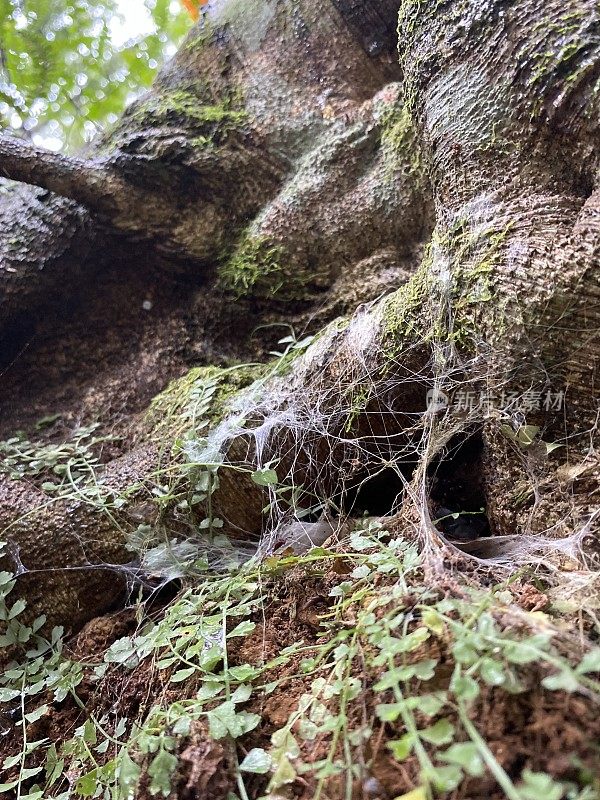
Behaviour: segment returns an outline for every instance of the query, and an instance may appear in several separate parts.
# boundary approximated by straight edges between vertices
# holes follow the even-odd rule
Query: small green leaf
[[[538,773],[525,769],[522,774],[522,782],[518,787],[519,793],[524,800],[561,800],[564,793],[563,787],[548,775],[544,773]]]
[[[395,798],[395,800],[429,800],[430,796],[430,793],[425,786],[421,786],[407,793]]]
[[[435,787],[438,792],[450,792],[457,788],[463,779],[463,773],[461,768],[456,765],[450,765],[446,767],[436,767],[432,773],[427,775],[430,781]]]
[[[212,673],[216,666],[222,661],[223,655],[222,649],[218,645],[214,645],[204,652],[199,660],[199,667],[205,672]]]
[[[288,728],[283,728],[274,732],[271,737],[271,743],[278,753],[286,754],[290,758],[297,758],[300,752],[298,744],[294,736]]]
[[[258,714],[250,713],[242,711],[237,713],[236,718],[237,723],[236,732],[237,737],[242,736],[254,729],[261,723],[261,716]]]
[[[246,636],[253,632],[256,627],[256,623],[249,621],[243,621],[236,626],[227,636],[228,639],[231,638],[243,636]]]
[[[411,652],[417,649],[426,641],[430,638],[430,631],[425,627],[420,627],[411,633],[398,640],[400,647],[399,652]]]
[[[378,704],[375,709],[375,713],[380,720],[384,722],[393,722],[397,720],[401,713],[403,707],[403,703],[394,703],[392,704]]]
[[[44,704],[32,712],[25,714],[25,718],[28,723],[32,723],[38,720],[47,713],[49,709],[48,705]]]
[[[270,788],[277,788],[294,782],[297,776],[297,773],[288,757],[284,755],[275,759],[275,769],[269,784]]]
[[[445,628],[445,624],[437,610],[431,607],[425,608],[422,613],[422,621],[425,626],[437,635],[442,635]]]
[[[270,486],[278,484],[278,476],[275,470],[267,468],[262,468],[252,473],[251,476],[252,481],[257,485],[262,486]]]
[[[16,601],[8,613],[8,619],[11,620],[15,618],[25,610],[27,604],[25,600],[21,599]]]
[[[248,664],[238,666],[229,668],[229,675],[233,680],[241,682],[252,680],[260,674],[261,670]]]
[[[20,752],[15,755],[11,757],[6,758],[2,764],[2,770],[9,770],[20,762],[22,758],[22,753]]]
[[[27,780],[33,777],[38,774],[44,769],[41,765],[37,767],[29,768],[22,769],[20,773],[20,780],[23,781]]]
[[[21,794],[21,800],[43,800],[44,791],[34,786],[31,791],[26,794]]]
[[[483,762],[476,745],[470,741],[463,743],[456,743],[452,745],[445,751],[438,754],[441,760],[460,766],[470,775],[474,777],[479,777],[483,775],[485,770]]]
[[[222,719],[222,718],[217,711],[209,711],[207,715],[209,726],[209,733],[212,739],[219,740],[225,738],[228,734],[228,726],[226,721]]]
[[[478,652],[469,644],[463,641],[458,641],[453,645],[452,652],[455,660],[460,663],[467,666],[471,666],[478,660],[479,656]]]
[[[540,430],[540,426],[530,425],[522,425],[517,432],[517,439],[520,445],[526,448],[530,446],[533,442]]]
[[[39,419],[35,424],[36,430],[41,430],[48,427],[61,418],[61,415],[58,413],[47,415]]]
[[[168,796],[171,790],[171,778],[177,766],[178,762],[177,758],[166,750],[161,748],[151,763],[148,769],[148,774],[152,780],[150,786],[150,792],[154,794],[161,792],[165,797]]]
[[[530,663],[534,661],[539,657],[537,652],[530,646],[525,643],[513,642],[508,642],[504,648],[504,654],[507,660],[513,663],[521,665]]]
[[[177,671],[171,676],[170,681],[172,683],[177,683],[185,681],[187,679],[197,671],[195,667],[191,667],[183,669]]]
[[[348,581],[344,581],[339,584],[331,589],[329,593],[329,597],[342,597],[349,593],[353,588],[352,582]]]
[[[131,637],[127,636],[115,641],[110,647],[104,657],[105,662],[122,664],[130,668],[136,666],[139,661],[134,643]]]
[[[80,777],[77,781],[75,787],[75,791],[83,798],[91,797],[95,794],[99,782],[98,777],[98,769],[93,769],[93,770]]]
[[[252,714],[245,712],[236,712],[235,704],[231,700],[224,702],[212,710],[208,712],[207,716],[209,724],[209,731],[212,738],[219,739],[229,735],[233,738],[238,738],[253,729],[259,724],[261,719],[258,714]]]
[[[368,538],[364,536],[359,533],[352,533],[350,539],[350,543],[353,550],[358,552],[362,552],[374,548],[375,544],[373,540]]]
[[[505,424],[501,426],[501,431],[505,437],[512,441],[517,441],[517,437],[511,426]]]
[[[94,745],[97,741],[97,734],[96,727],[94,723],[91,719],[87,719],[81,728],[76,730],[80,731],[83,738],[86,743]]]
[[[419,736],[428,742],[437,746],[450,743],[454,736],[455,729],[448,719],[444,718],[439,720],[433,725],[428,728],[419,731]]]
[[[5,571],[0,571],[0,589],[2,589],[2,596],[8,595],[14,586],[15,582],[13,573]],[[6,543],[2,543],[3,545]]]
[[[551,691],[562,690],[571,693],[577,691],[579,687],[579,683],[576,675],[571,669],[565,669],[560,672],[546,677],[542,681],[542,686]]]
[[[595,648],[589,652],[586,653],[576,670],[577,674],[586,674],[592,672],[600,672],[600,648]]]
[[[502,663],[491,658],[484,658],[481,663],[480,668],[480,672],[481,676],[486,683],[491,686],[499,686],[503,684],[505,680],[505,673]]]
[[[564,447],[564,445],[559,443],[555,443],[543,442],[543,443],[546,447],[546,451],[547,455],[551,454],[551,453],[560,448]]]
[[[212,699],[222,692],[224,688],[224,685],[215,681],[206,681],[198,691],[196,695],[197,700],[203,702],[207,700]]]
[[[138,784],[141,772],[140,768],[131,758],[126,748],[123,748],[120,752],[118,761],[117,776],[119,786],[123,791],[124,798],[134,795]]]
[[[231,696],[231,700],[234,704],[247,702],[251,695],[252,691],[252,687],[247,684],[239,685]]]
[[[372,568],[365,564],[355,568],[351,573],[351,577],[357,580],[363,579],[368,577],[372,572]]]
[[[467,702],[473,700],[479,696],[480,690],[479,685],[471,676],[463,675],[457,667],[451,679],[450,688],[457,698],[463,699]]]
[[[411,666],[413,671],[414,677],[424,681],[430,680],[435,674],[435,668],[437,665],[437,661],[432,659],[426,659]]]
[[[248,753],[241,763],[240,766],[240,770],[243,771],[258,774],[265,774],[270,771],[273,762],[271,757],[263,748],[253,748]]]
[[[176,720],[172,727],[172,733],[177,736],[185,737],[189,735],[191,730],[191,726],[192,720],[190,716],[182,715]]]
[[[409,756],[412,751],[415,741],[412,734],[406,734],[399,739],[390,741],[387,744],[388,749],[390,749],[395,759],[399,761],[405,760]]]
[[[421,712],[427,716],[435,716],[447,702],[447,695],[443,692],[439,692],[434,694],[428,694],[417,697],[415,707]]]
[[[298,736],[305,741],[314,741],[316,738],[320,730],[319,726],[313,722],[305,718],[302,718],[299,723],[298,728]]]

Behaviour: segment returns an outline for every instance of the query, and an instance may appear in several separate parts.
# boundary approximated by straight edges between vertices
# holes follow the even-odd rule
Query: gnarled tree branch
[[[11,136],[0,136],[0,174],[6,178],[46,189],[62,197],[74,200],[91,210],[106,213],[114,210],[114,188],[110,185],[113,181],[106,168],[97,162],[51,152]]]

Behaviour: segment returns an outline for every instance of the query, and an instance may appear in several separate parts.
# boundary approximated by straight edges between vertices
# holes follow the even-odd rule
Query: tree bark
[[[383,513],[400,512],[435,562],[448,548],[433,525],[437,508],[451,500],[473,513],[484,503],[493,541],[475,551],[514,567],[521,559],[569,557],[578,568],[593,556],[600,515],[593,502],[599,467],[595,452],[600,281],[600,196],[597,189],[600,55],[599,12],[594,0],[495,2],[358,2],[314,0],[241,3],[219,2],[161,73],[151,93],[135,103],[84,160],[44,157],[31,163],[9,141],[0,146],[0,169],[69,198],[17,193],[36,213],[13,212],[26,243],[17,253],[6,242],[3,280],[8,291],[0,322],[6,330],[23,329],[23,316],[39,308],[58,285],[67,294],[99,272],[90,242],[102,242],[108,254],[121,247],[118,278],[126,292],[140,276],[133,248],[144,246],[150,271],[202,282],[203,302],[178,294],[164,317],[171,325],[202,321],[203,362],[229,366],[218,348],[237,346],[227,313],[263,325],[318,322],[322,329],[315,341],[258,370],[256,382],[208,412],[212,426],[197,458],[219,453],[221,484],[185,524],[173,504],[162,503],[158,527],[169,536],[198,539],[197,521],[205,514],[223,519],[225,533],[237,540],[275,535],[281,521],[311,511],[337,517],[383,503]],[[125,543],[160,469],[181,470],[181,457],[159,458],[154,424],[139,416],[145,397],[139,390],[124,451],[103,466],[102,482],[128,501],[103,516],[82,500],[61,500],[46,507],[39,488],[6,482],[2,522],[32,604],[43,593],[52,619],[76,625],[115,602],[120,588],[105,568],[132,560]],[[168,392],[157,405],[191,432],[190,404],[206,377],[203,372],[172,411]],[[273,463],[294,504],[250,476]],[[248,329],[245,354],[266,363],[270,339],[253,346]],[[124,379],[109,370],[102,396],[121,391]],[[143,365],[159,345],[148,340],[131,353]],[[45,212],[66,230],[36,233]],[[443,396],[450,407],[432,412],[427,394]],[[95,564],[97,589],[86,592],[86,571]],[[392,57],[399,11],[400,65]],[[560,409],[544,408],[544,398],[562,397]],[[155,386],[161,366],[157,358],[147,383]],[[462,409],[457,399],[469,391],[476,401]],[[48,413],[56,396],[51,385],[45,392]],[[41,285],[31,280],[41,264],[46,272]],[[89,383],[75,401],[87,408]],[[161,379],[183,371],[183,357]],[[169,425],[161,434],[168,443],[177,438]],[[72,357],[79,344],[57,347]],[[216,383],[227,387],[229,372],[223,372]],[[349,317],[327,325],[340,310]],[[18,366],[9,380],[21,386]]]

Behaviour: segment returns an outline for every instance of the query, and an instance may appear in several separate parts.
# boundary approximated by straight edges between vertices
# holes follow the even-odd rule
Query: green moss
[[[344,427],[344,434],[350,434],[355,424],[359,418],[366,410],[372,395],[372,387],[369,383],[368,387],[363,385],[356,387],[352,387],[347,396],[349,403],[349,412]]]
[[[304,275],[290,265],[284,248],[267,237],[254,233],[252,229],[247,229],[242,235],[238,245],[232,255],[227,258],[219,269],[220,284],[225,291],[231,292],[237,297],[277,297],[281,299],[296,299],[304,297],[306,284],[310,279],[309,275]]]
[[[409,281],[392,294],[385,302],[383,310],[384,327],[382,340],[386,359],[394,360],[402,350],[408,339],[416,335],[423,338],[423,311],[432,295],[432,290],[434,282],[431,272],[431,268],[433,260],[433,245],[430,245],[424,258],[418,269]]]
[[[532,38],[534,45],[532,57],[534,67],[528,81],[529,85],[536,86],[550,84],[554,90],[557,82],[567,83],[578,80],[580,74],[591,66],[593,62],[589,62],[582,67],[579,63],[579,57],[587,53],[590,41],[584,34],[589,21],[589,16],[585,10],[569,11],[551,23],[544,19],[532,28]]]
[[[444,234],[436,232],[419,268],[410,281],[398,290],[386,300],[383,311],[384,329],[382,340],[386,360],[394,362],[411,341],[417,338],[421,341],[452,341],[468,350],[473,349],[476,340],[482,306],[493,298],[493,275],[505,252],[505,246],[511,227],[507,225],[503,230],[490,229],[473,232],[466,219],[460,219]],[[449,284],[441,284],[437,269],[437,263],[442,263],[450,278]],[[497,327],[503,322],[498,318]]]
[[[192,369],[182,377],[171,382],[165,390],[154,398],[148,410],[145,420],[146,426],[152,435],[175,437],[191,427],[196,428],[218,423],[225,415],[228,403],[232,396],[242,389],[248,386],[264,374],[266,368],[260,365],[246,364],[228,368],[210,367],[198,367]]]
[[[182,90],[168,92],[163,95],[153,96],[136,108],[135,115],[162,120],[167,120],[171,118],[186,118],[198,125],[216,124],[237,127],[245,121],[247,116],[243,111],[233,109],[229,100],[220,105],[204,105],[196,94]]]
[[[462,344],[472,343],[478,328],[478,316],[481,311],[481,305],[493,299],[493,275],[505,252],[505,244],[511,229],[510,223],[504,229],[498,230],[491,228],[474,235],[465,230],[455,243],[453,255],[453,305],[455,325],[451,337]]]
[[[282,261],[283,251],[281,247],[271,242],[267,237],[254,235],[249,231],[245,231],[236,249],[229,259],[223,264],[220,270],[220,280],[223,287],[238,296],[256,295],[261,296],[275,295],[281,289],[283,272]]]
[[[204,49],[213,41],[214,35],[214,25],[206,18],[203,24],[199,29],[196,25],[191,35],[189,35],[180,49],[180,52],[196,53]]]
[[[398,30],[399,34],[414,33],[419,15],[423,12],[425,4],[425,0],[402,0],[398,14]]]
[[[395,152],[403,152],[406,146],[411,144],[414,139],[412,120],[409,113],[405,107],[394,104],[384,114],[381,121],[382,129],[381,140],[383,145],[387,148]]]
[[[202,148],[222,144],[232,132],[243,129],[248,119],[246,112],[241,108],[242,104],[240,98],[227,98],[220,104],[208,104],[203,102],[203,93],[201,85],[190,89],[152,93],[131,106],[122,118],[116,129],[111,133],[111,142],[118,142],[120,136],[127,137],[132,128],[145,130],[159,126],[165,126],[184,129],[189,135],[189,142],[196,147]]]
[[[404,99],[406,106],[411,113],[416,110],[420,93],[415,83],[415,79],[419,72],[419,66],[427,56],[427,51],[433,44],[434,39],[439,39],[441,30],[445,33],[454,28],[447,16],[455,9],[454,13],[460,14],[461,3],[446,4],[442,9],[443,0],[402,0],[398,16],[398,37],[400,61],[404,71],[403,86]],[[427,37],[427,47],[420,46],[418,40],[424,33]],[[444,21],[440,23],[443,15]]]
[[[423,171],[423,165],[412,118],[407,107],[400,102],[396,102],[384,110],[380,123],[381,127],[381,142],[384,154],[391,170],[394,171],[399,168],[406,170],[415,180],[419,181]]]

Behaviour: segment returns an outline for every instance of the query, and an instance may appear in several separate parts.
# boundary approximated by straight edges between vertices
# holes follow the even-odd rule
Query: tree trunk
[[[126,537],[141,524],[168,538],[199,542],[198,521],[237,540],[275,542],[283,522],[327,516],[335,528],[346,515],[400,513],[420,538],[433,566],[448,554],[450,530],[431,524],[443,509],[477,515],[484,506],[490,535],[463,548],[505,566],[538,559],[579,569],[594,556],[598,528],[596,432],[600,273],[600,197],[598,187],[600,19],[594,0],[430,2],[404,0],[400,13],[400,65],[395,57],[397,2],[319,0],[246,2],[216,2],[145,97],[81,160],[42,155],[15,141],[0,142],[0,165],[5,175],[43,188],[11,191],[5,198],[0,321],[7,339],[3,432],[29,427],[45,414],[61,414],[47,441],[82,422],[98,422],[121,439],[104,445],[95,494],[83,483],[48,496],[43,470],[30,479],[4,478],[2,527],[33,613],[42,597],[49,617],[76,626],[114,603],[123,589],[112,575],[139,571]],[[287,324],[319,335],[271,362],[268,355]],[[159,395],[169,378],[182,375],[193,362],[220,368],[194,371]]]

